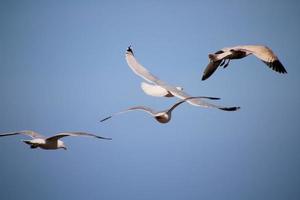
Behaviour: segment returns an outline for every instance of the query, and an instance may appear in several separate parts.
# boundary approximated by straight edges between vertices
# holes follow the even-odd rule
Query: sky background
[[[112,138],[112,141],[70,137],[63,139],[69,150],[46,151],[30,148],[20,141],[26,136],[16,136],[0,138],[0,199],[46,200],[59,199],[104,199],[108,200],[125,199],[135,200],[146,199],[152,200],[181,199],[197,200],[201,199],[214,200],[220,199],[293,200],[300,199],[300,122],[299,66],[300,22],[300,3],[296,1],[257,0],[245,1],[158,1],[151,0],[110,1],[30,1],[1,0],[0,8],[0,132],[23,130],[34,130],[48,136],[63,131],[85,131]],[[214,109],[204,109],[184,104],[174,110],[172,120],[167,124],[160,124],[142,112],[132,112],[118,116],[104,123],[98,123],[101,118],[131,106],[144,105],[159,110],[165,109],[178,100],[174,98],[158,98],[145,95],[140,87],[142,79],[134,74],[126,64],[124,51],[131,43],[137,60],[154,74],[170,84],[183,87],[190,95],[203,95],[221,97],[217,104],[229,106],[242,106],[238,112],[225,112]],[[263,44],[272,48],[288,71],[287,75],[277,74],[253,56],[231,62],[228,68],[218,70],[207,81],[201,81],[202,73],[208,61],[207,55],[224,47],[244,44]]]

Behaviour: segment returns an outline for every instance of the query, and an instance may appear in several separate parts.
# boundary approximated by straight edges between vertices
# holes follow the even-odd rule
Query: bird
[[[63,141],[59,139],[61,138],[69,136],[84,136],[93,137],[101,139],[111,140],[111,138],[108,138],[95,135],[90,133],[82,132],[62,132],[54,135],[50,137],[46,137],[34,131],[30,130],[23,130],[21,131],[20,131],[5,133],[0,134],[0,137],[16,135],[22,134],[28,136],[32,138],[31,140],[23,140],[23,142],[29,145],[31,149],[39,148],[47,150],[51,150],[62,149],[67,150],[67,148]]]
[[[210,61],[203,73],[202,80],[205,80],[209,78],[215,71],[219,66],[223,66],[223,68],[226,68],[229,64],[231,60],[236,59],[240,59],[248,56],[252,54],[262,61],[273,70],[279,73],[283,73],[284,74],[288,72],[286,70],[278,58],[275,54],[269,47],[262,45],[245,45],[243,46],[227,47],[222,49],[218,51],[213,54],[209,54],[208,56]]]
[[[103,122],[111,118],[116,115],[117,115],[130,111],[138,110],[143,111],[149,114],[153,117],[160,123],[167,123],[171,120],[171,116],[172,112],[176,107],[185,102],[189,100],[194,99],[202,98],[214,100],[218,100],[221,98],[213,97],[197,96],[199,97],[189,97],[183,100],[181,100],[176,103],[169,108],[165,110],[161,111],[155,111],[152,109],[148,107],[144,106],[139,106],[131,107],[129,108],[114,114],[107,117],[99,121],[102,122]],[[231,109],[235,109],[237,108],[233,108]],[[222,109],[224,108],[219,108]]]
[[[150,83],[148,83],[142,82],[141,86],[145,93],[152,96],[163,97],[163,96],[170,97],[176,97],[183,100],[188,98],[192,96],[190,95],[185,92],[184,92],[182,87],[175,87],[168,84],[161,80],[157,77],[152,74],[143,66],[139,63],[135,57],[132,49],[130,45],[126,50],[125,57],[128,65],[135,74],[139,76],[145,80]],[[234,111],[239,109],[241,107],[226,107],[220,106],[205,102],[200,98],[192,98],[187,100],[188,103],[195,106],[198,106],[206,108],[215,108],[226,111]]]

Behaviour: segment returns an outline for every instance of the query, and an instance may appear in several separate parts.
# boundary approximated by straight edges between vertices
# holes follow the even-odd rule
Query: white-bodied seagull
[[[17,135],[22,134],[28,136],[32,138],[31,140],[23,140],[24,143],[28,144],[32,148],[38,148],[38,147],[42,149],[51,150],[59,149],[61,148],[66,150],[67,149],[64,143],[60,138],[66,137],[69,136],[85,136],[97,138],[102,139],[111,140],[111,138],[108,138],[95,135],[90,133],[82,132],[62,132],[54,135],[50,137],[46,137],[34,131],[30,130],[21,130],[23,131],[19,131],[13,132],[0,134],[0,137],[7,136]]]

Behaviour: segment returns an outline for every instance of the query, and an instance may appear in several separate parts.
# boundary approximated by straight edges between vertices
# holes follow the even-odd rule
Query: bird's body
[[[171,120],[171,116],[172,112],[161,112],[159,113],[158,113],[154,116],[157,121],[161,123],[167,123]]]
[[[280,73],[287,73],[286,69],[284,67],[276,55],[269,47],[261,45],[246,45],[242,46],[228,47],[222,49],[218,51],[213,54],[209,54],[210,63],[207,66],[204,71],[202,78],[202,80],[205,80],[211,76],[219,66],[223,66],[225,69],[229,64],[230,60],[241,59],[250,55],[254,55],[255,56],[261,60],[272,69],[277,72]]]
[[[93,137],[101,139],[106,139],[111,140],[111,138],[107,138],[95,135],[90,133],[80,132],[63,132],[47,138],[44,136],[36,132],[29,130],[23,130],[25,131],[21,131],[6,133],[0,134],[0,137],[16,135],[22,134],[28,136],[29,136],[33,139],[29,140],[23,140],[23,142],[29,145],[32,149],[40,147],[39,148],[47,150],[65,149],[67,149],[64,143],[60,138],[62,138],[68,136],[86,136]]]
[[[47,140],[43,139],[38,138],[38,139],[27,140],[23,140],[23,142],[29,145],[30,145],[31,148],[38,148],[38,147],[42,149],[49,150],[61,149],[60,148],[66,149],[66,148],[63,141],[61,140],[45,141]]]
[[[162,87],[158,85],[151,84],[143,82],[142,81],[141,86],[142,90],[148,95],[152,96],[161,97],[174,97],[174,95],[169,91]],[[175,87],[179,90],[184,90],[180,87]]]
[[[168,84],[161,80],[157,77],[150,73],[145,67],[140,64],[134,56],[133,52],[131,48],[132,47],[128,47],[127,52],[126,50],[125,58],[129,67],[131,68],[133,72],[151,84],[146,83],[142,83],[142,88],[146,94],[148,94],[152,96],[167,97],[173,97],[173,96],[183,100],[188,99],[187,102],[192,105],[207,108],[215,108],[227,111],[238,110],[232,108],[238,108],[236,107],[224,107],[212,104],[204,101],[200,98],[188,98],[191,97],[192,96],[183,91],[184,90],[180,87],[175,87]]]

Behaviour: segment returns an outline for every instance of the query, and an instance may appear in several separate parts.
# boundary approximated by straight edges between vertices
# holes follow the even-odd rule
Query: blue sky
[[[7,199],[90,199],[212,199],[300,199],[300,173],[299,96],[300,72],[298,59],[300,3],[295,1],[133,1],[0,1],[0,132],[29,129],[48,135],[63,131],[86,131],[113,138],[112,142],[86,138],[63,138],[69,150],[49,151],[33,150],[21,142],[22,136],[0,138],[0,199]],[[105,123],[98,122],[101,118],[130,106],[141,105],[149,106],[158,110],[164,109],[178,100],[158,98],[145,95],[140,88],[141,78],[136,76],[128,67],[124,58],[125,49],[131,44],[138,60],[154,74],[172,85],[181,86],[190,94],[222,97],[218,104],[230,106],[242,106],[239,112],[224,112],[213,109],[204,109],[184,104],[174,111],[171,122],[164,125],[158,123],[142,112],[133,112],[118,116]],[[264,44],[272,48],[288,71],[287,75],[275,73],[253,56],[232,62],[227,69],[218,69],[211,78],[203,82],[200,77],[208,61],[208,53],[214,52],[223,47],[244,44]]]

